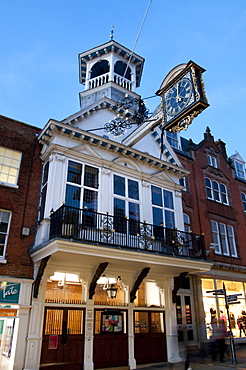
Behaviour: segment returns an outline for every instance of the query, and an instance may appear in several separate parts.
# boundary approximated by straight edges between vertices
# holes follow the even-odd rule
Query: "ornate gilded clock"
[[[161,96],[161,100],[163,112],[163,120],[162,125],[164,129],[171,131],[180,131],[187,128],[194,118],[206,108],[209,106],[204,89],[204,84],[202,78],[202,74],[205,70],[200,67],[192,61],[188,62],[190,63],[177,66],[170,72],[164,80],[157,94]]]

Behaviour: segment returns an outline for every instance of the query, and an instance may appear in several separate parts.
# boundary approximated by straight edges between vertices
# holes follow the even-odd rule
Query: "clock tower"
[[[130,98],[139,98],[135,91],[140,85],[144,62],[143,58],[111,39],[109,42],[79,54],[79,80],[81,84],[85,85],[85,90],[80,93],[80,106],[82,110],[97,102],[102,99],[107,98],[117,103],[123,100],[127,93]]]

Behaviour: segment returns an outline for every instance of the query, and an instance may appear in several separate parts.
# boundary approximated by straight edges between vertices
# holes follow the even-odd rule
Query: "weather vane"
[[[114,36],[114,25],[112,25],[112,28],[110,34],[110,39],[113,40]]]

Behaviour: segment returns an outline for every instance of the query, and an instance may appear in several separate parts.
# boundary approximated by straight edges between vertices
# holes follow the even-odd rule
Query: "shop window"
[[[83,304],[82,295],[82,284],[77,275],[73,274],[61,273],[56,272],[55,274],[48,279],[46,286],[46,296],[45,303],[62,303],[79,304]]]
[[[230,321],[231,328],[234,336],[237,337],[245,336],[243,330],[246,322],[245,297],[245,290],[242,282],[211,279],[202,279],[203,302],[204,306],[205,316],[207,331],[207,337],[209,338],[212,334],[212,325],[216,324],[219,320],[223,320],[229,331],[229,319]],[[238,300],[241,304],[229,305],[229,316],[227,313],[225,299],[224,295],[214,296],[211,290],[223,289],[225,285],[227,296],[238,294]]]
[[[8,186],[17,186],[18,179],[21,160],[22,154],[21,152],[3,147],[0,147],[0,184]]]
[[[10,228],[11,216],[12,215],[11,212],[4,210],[0,210],[0,260],[4,258],[5,256],[7,245],[8,237]]]

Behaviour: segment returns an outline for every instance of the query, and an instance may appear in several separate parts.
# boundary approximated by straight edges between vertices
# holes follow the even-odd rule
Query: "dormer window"
[[[218,168],[217,161],[216,157],[209,155],[208,156],[208,164],[213,167],[216,168]]]
[[[166,138],[169,143],[172,147],[177,149],[181,149],[180,141],[180,137],[178,132],[173,132],[165,131]]]
[[[236,176],[240,178],[244,179],[246,178],[245,175],[245,169],[243,164],[236,161],[234,161]]]
[[[236,154],[232,155],[229,159],[233,161],[235,172],[235,176],[240,179],[246,180],[245,163],[245,162],[241,156],[237,151]]]

